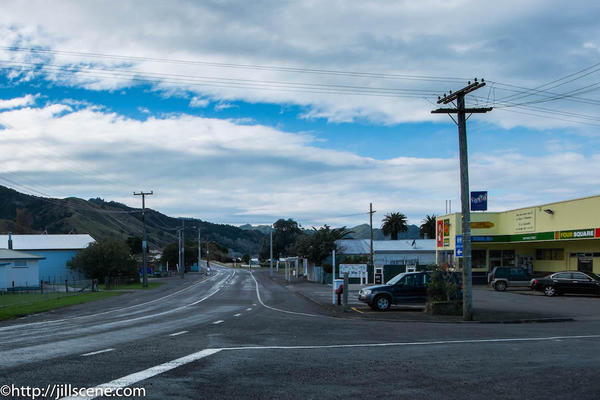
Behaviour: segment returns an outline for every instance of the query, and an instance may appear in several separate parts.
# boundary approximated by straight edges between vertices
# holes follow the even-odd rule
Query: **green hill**
[[[88,233],[96,239],[109,238],[125,239],[130,236],[142,236],[141,210],[113,201],[107,202],[99,198],[87,200],[76,198],[54,199],[24,194],[0,185],[0,231],[18,233]],[[227,224],[216,224],[196,219],[185,219],[185,238],[196,238],[198,234],[197,227],[201,229],[202,241],[211,240],[227,247],[237,254],[257,254],[264,233],[256,230],[244,230]],[[182,220],[168,216],[151,209],[146,209],[146,216],[149,248],[162,249],[166,244],[177,240],[177,229],[182,226]]]

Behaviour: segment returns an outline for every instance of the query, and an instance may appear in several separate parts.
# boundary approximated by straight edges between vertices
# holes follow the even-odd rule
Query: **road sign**
[[[463,255],[463,239],[462,235],[456,235],[455,240],[455,256],[458,257],[462,257]]]

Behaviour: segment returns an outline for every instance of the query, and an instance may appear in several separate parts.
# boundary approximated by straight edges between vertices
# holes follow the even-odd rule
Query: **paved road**
[[[334,318],[323,314],[321,308],[295,295],[269,279],[268,273],[217,268],[215,276],[199,282],[194,275],[181,282],[174,281],[157,292],[123,296],[122,300],[78,306],[68,310],[0,324],[0,384],[43,387],[55,384],[70,384],[75,387],[123,386],[146,389],[146,399],[288,398],[311,399],[384,396],[388,398],[492,399],[543,398],[596,399],[600,390],[600,321],[593,320],[557,323],[521,324],[409,323]]]

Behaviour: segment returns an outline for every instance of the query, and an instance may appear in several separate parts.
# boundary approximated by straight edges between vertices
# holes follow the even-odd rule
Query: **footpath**
[[[358,292],[365,285],[351,284],[348,296],[348,311],[344,312],[342,305],[333,305],[333,293],[331,284],[322,284],[308,281],[302,278],[293,278],[288,282],[282,274],[274,274],[270,278],[267,271],[261,271],[268,278],[285,287],[292,293],[318,305],[327,313],[333,316],[348,318],[357,318],[404,322],[418,322],[455,323],[462,322],[462,316],[452,316],[432,315],[425,313],[423,305],[393,305],[388,311],[382,312],[373,310],[366,304],[358,301]],[[570,312],[570,307],[553,307],[547,300],[555,300],[528,292],[497,292],[485,286],[474,286],[473,291],[474,306],[473,311],[474,320],[466,323],[525,323],[548,322],[566,322],[575,320],[575,316]],[[522,301],[528,297],[533,301]],[[528,293],[527,297],[521,296]]]

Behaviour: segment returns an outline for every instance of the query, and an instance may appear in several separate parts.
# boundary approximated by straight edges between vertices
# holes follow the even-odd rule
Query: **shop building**
[[[488,272],[499,266],[523,268],[536,275],[541,275],[557,271],[568,270],[588,271],[600,274],[600,195],[499,212],[471,212],[472,269],[474,281],[485,281]],[[440,265],[460,268],[462,249],[462,233],[461,212],[436,217],[436,262]]]

